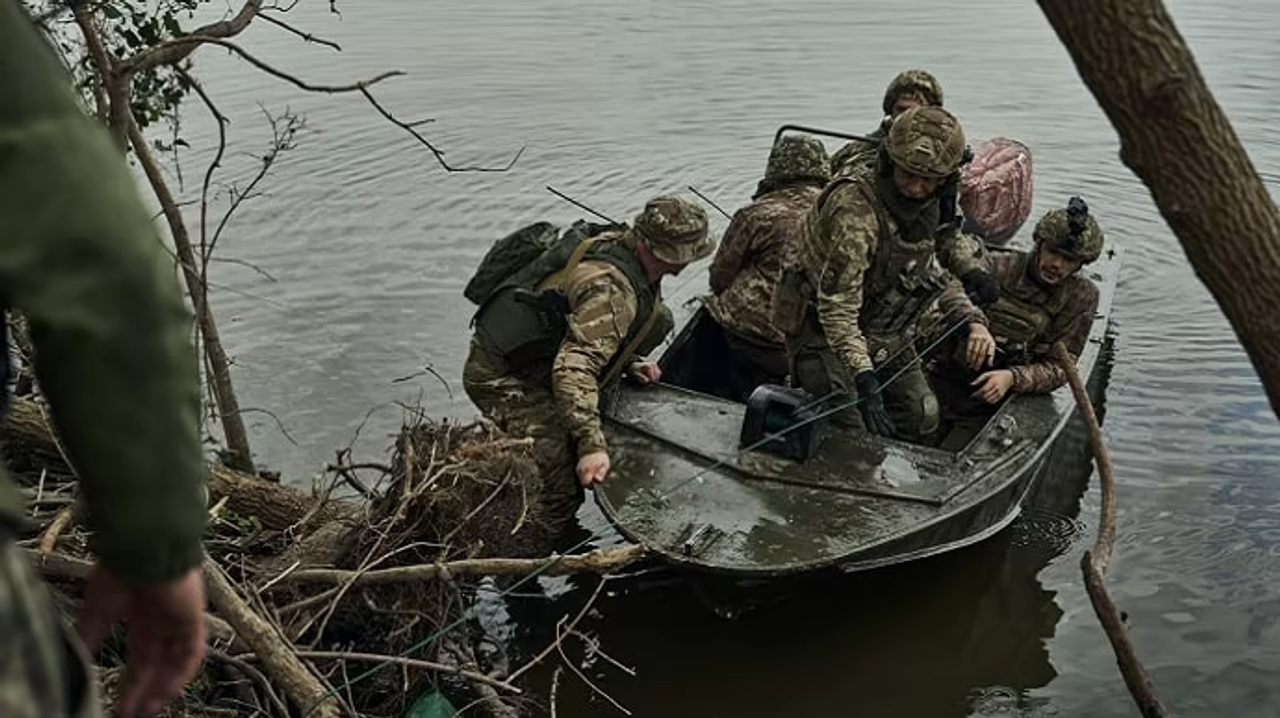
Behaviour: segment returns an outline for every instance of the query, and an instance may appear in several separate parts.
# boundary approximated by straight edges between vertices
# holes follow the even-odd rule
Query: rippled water
[[[1116,308],[1118,338],[1106,426],[1120,479],[1119,543],[1110,585],[1165,702],[1180,715],[1280,715],[1273,677],[1279,668],[1280,431],[1245,355],[1138,182],[1119,162],[1117,139],[1033,2],[1018,0],[837,3],[833,0],[595,3],[582,0],[499,0],[451,3],[340,2],[341,19],[320,2],[302,3],[291,20],[344,46],[339,54],[258,23],[242,39],[259,56],[313,82],[344,83],[396,67],[409,73],[376,86],[378,99],[404,120],[436,119],[419,128],[459,164],[499,165],[524,146],[517,167],[507,174],[446,174],[423,147],[381,119],[358,95],[315,96],[253,72],[212,47],[201,51],[198,70],[233,123],[234,170],[245,176],[269,135],[256,104],[305,113],[309,129],[268,180],[271,198],[246,205],[223,243],[224,256],[254,263],[275,280],[229,262],[218,266],[216,298],[243,405],[276,412],[298,444],[291,444],[265,414],[250,414],[260,457],[302,482],[373,413],[356,447],[373,455],[383,451],[402,414],[393,402],[420,402],[435,415],[471,416],[459,379],[470,315],[460,285],[492,239],[532,219],[572,220],[582,214],[543,190],[547,183],[624,220],[651,194],[696,186],[728,209],[745,202],[763,168],[773,130],[785,121],[863,131],[875,126],[883,85],[901,68],[934,69],[971,137],[1013,135],[1034,148],[1038,215],[1073,192],[1087,196],[1107,231],[1129,247]],[[1078,578],[1077,558],[1097,516],[1096,486],[1086,486],[1078,453],[1014,529],[991,544],[937,562],[819,585],[731,622],[712,618],[686,587],[619,586],[583,624],[613,657],[636,668],[633,678],[597,659],[588,676],[639,716],[900,715],[1124,716],[1135,714]],[[1274,191],[1280,179],[1280,30],[1273,0],[1175,1],[1170,6],[1232,122]],[[535,642],[585,597],[567,584],[550,605],[512,606]],[[614,710],[566,674],[560,693],[560,716],[609,715]],[[189,112],[188,197],[212,137],[208,121]],[[677,300],[704,290],[704,274],[677,279]],[[420,372],[429,364],[450,386]]]

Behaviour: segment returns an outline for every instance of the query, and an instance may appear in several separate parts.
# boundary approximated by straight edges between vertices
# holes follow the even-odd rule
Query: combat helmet
[[[885,115],[891,114],[894,103],[904,95],[919,95],[925,105],[943,107],[943,93],[940,83],[932,74],[920,69],[908,69],[898,74],[889,84],[885,91],[882,106]]]
[[[963,130],[958,120],[948,111],[940,107],[918,106],[904,112],[895,118],[883,142],[883,149],[892,163],[909,172],[922,176],[942,179],[950,176],[960,167],[965,157],[966,143]]]
[[[804,135],[787,135],[778,139],[770,153],[764,177],[758,185],[756,196],[767,193],[792,183],[807,181],[825,185],[831,178],[829,157],[824,145],[816,138]]]
[[[1088,206],[1082,198],[1073,195],[1065,209],[1061,208],[1049,211],[1039,220],[1034,230],[1033,236],[1037,247],[1045,243],[1056,252],[1071,259],[1087,264],[1096,260],[1100,256],[1104,241],[1104,235],[1095,218],[1090,214]]]

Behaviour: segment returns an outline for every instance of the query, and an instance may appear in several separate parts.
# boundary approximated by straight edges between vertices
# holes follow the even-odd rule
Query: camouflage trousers
[[[891,348],[888,342],[868,341],[874,355],[884,348],[887,359],[875,368],[882,385],[881,395],[899,438],[919,443],[928,443],[938,429],[940,421],[939,403],[913,346],[899,342]],[[833,351],[824,346],[802,345],[793,349],[791,360],[793,382],[815,397],[827,397],[834,392],[840,392],[828,400],[829,407],[850,403],[857,395],[853,374]],[[834,424],[853,428],[865,428],[858,407],[851,406],[831,415]]]
[[[0,655],[0,716],[7,718],[101,718],[96,692],[91,682],[88,660],[77,639],[58,617],[45,587],[32,571],[22,550],[7,538],[0,538],[0,641],[4,642]]]
[[[577,510],[586,495],[576,476],[576,448],[554,401],[549,366],[523,374],[509,372],[501,360],[491,356],[473,339],[463,371],[463,385],[468,396],[487,418],[509,435],[533,438],[533,454],[542,479],[539,495],[540,515],[554,536],[574,528]]]

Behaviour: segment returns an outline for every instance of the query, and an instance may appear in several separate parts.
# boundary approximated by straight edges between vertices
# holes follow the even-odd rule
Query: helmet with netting
[[[1037,246],[1046,244],[1057,253],[1086,264],[1094,261],[1100,256],[1104,241],[1103,233],[1084,200],[1079,197],[1072,197],[1066,208],[1055,209],[1048,212],[1038,221],[1033,234]]]

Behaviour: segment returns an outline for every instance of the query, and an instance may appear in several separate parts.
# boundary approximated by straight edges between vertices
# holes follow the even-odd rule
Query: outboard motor
[[[757,450],[804,462],[817,452],[825,433],[826,417],[821,416],[824,406],[802,389],[766,384],[757,387],[748,398],[740,436],[740,447],[752,446]]]

